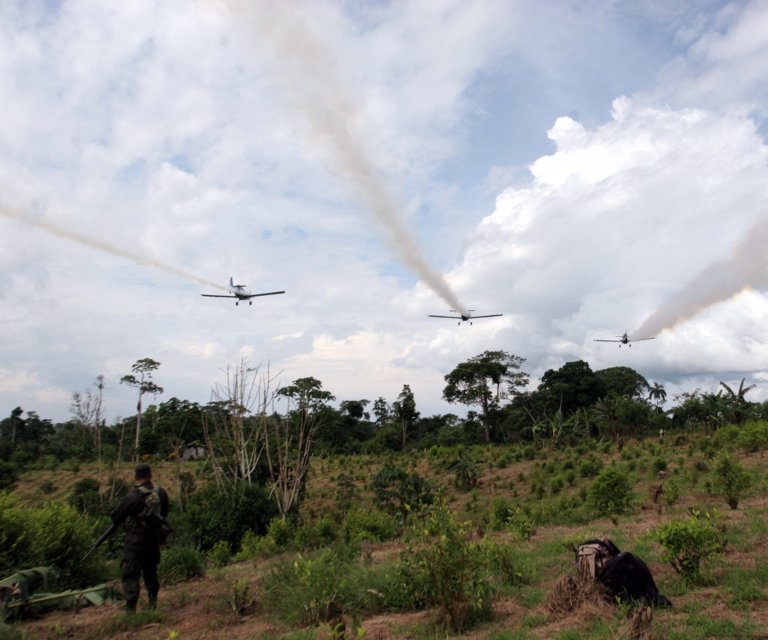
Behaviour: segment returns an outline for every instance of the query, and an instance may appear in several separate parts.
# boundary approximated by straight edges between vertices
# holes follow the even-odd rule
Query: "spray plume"
[[[251,12],[249,24],[259,30],[259,38],[270,45],[284,73],[282,78],[286,96],[305,117],[314,136],[335,165],[346,177],[354,195],[372,214],[387,233],[393,249],[404,265],[421,278],[425,284],[455,310],[466,314],[465,308],[442,276],[431,268],[414,239],[399,216],[393,196],[380,178],[360,136],[354,129],[357,111],[336,71],[336,61],[332,51],[307,26],[298,3],[259,0],[234,4],[241,12]]]
[[[680,290],[666,300],[659,309],[643,322],[632,336],[636,338],[650,337],[665,329],[671,329],[692,317],[704,309],[716,303],[727,299],[747,288],[762,288],[768,286],[768,260],[765,252],[768,245],[768,219],[757,222],[748,232],[745,237],[734,249],[731,256],[708,266]]]
[[[9,207],[0,204],[0,215],[7,218],[21,222],[60,238],[75,242],[100,251],[137,262],[143,265],[158,269],[178,276],[184,279],[227,291],[226,287],[177,268],[163,263],[134,251],[127,250],[108,243],[59,226],[47,221],[38,219],[30,215]]]

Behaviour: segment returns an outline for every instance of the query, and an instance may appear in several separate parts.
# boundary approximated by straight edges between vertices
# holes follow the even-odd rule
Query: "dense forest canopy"
[[[543,438],[570,441],[586,435],[616,439],[661,429],[742,424],[748,417],[761,418],[768,416],[768,403],[751,403],[746,396],[753,386],[731,387],[723,383],[717,391],[691,390],[669,400],[662,385],[650,382],[631,367],[615,367],[593,371],[585,360],[566,362],[560,368],[547,370],[535,388],[529,388],[529,376],[524,370],[524,358],[502,351],[487,351],[461,363],[445,376],[444,399],[467,409],[464,417],[455,414],[423,415],[408,383],[392,403],[385,399],[346,398],[331,406],[338,396],[311,375],[274,390],[267,388],[273,381],[258,378],[258,369],[245,367],[240,375],[252,377],[238,383],[265,386],[258,393],[269,395],[268,401],[245,407],[242,395],[254,389],[219,389],[213,401],[203,404],[175,397],[157,401],[164,389],[148,379],[149,372],[162,376],[160,363],[145,357],[133,367],[146,377],[121,381],[135,385],[140,396],[136,414],[106,424],[103,418],[103,375],[97,378],[93,391],[73,393],[70,421],[55,423],[37,414],[33,408],[14,407],[0,423],[0,453],[7,466],[17,468],[47,460],[127,460],[140,456],[165,457],[183,455],[185,450],[210,448],[211,433],[206,436],[206,427],[236,418],[246,426],[268,414],[275,420],[290,420],[296,426],[311,419],[314,453],[372,453],[422,448],[434,445],[528,442]],[[141,397],[151,393],[157,402],[142,410]]]

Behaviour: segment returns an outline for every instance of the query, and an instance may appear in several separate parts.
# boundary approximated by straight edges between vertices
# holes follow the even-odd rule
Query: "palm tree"
[[[667,394],[664,386],[659,383],[655,382],[649,389],[648,398],[655,403],[657,410],[666,400]]]
[[[744,387],[745,379],[743,377],[737,392],[733,392],[735,391],[725,383],[721,381],[720,385],[725,389],[726,393],[725,399],[726,405],[731,414],[733,421],[737,426],[741,426],[749,416],[750,403],[746,401],[745,397],[746,393],[755,388],[755,384]]]

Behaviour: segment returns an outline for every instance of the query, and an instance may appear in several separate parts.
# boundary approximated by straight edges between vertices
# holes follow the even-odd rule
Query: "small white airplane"
[[[650,340],[656,339],[656,336],[652,337],[643,338],[635,339],[634,340],[629,338],[627,332],[624,332],[621,336],[617,336],[618,339],[595,339],[592,341],[602,342],[606,342],[619,343],[619,348],[624,344],[631,346],[631,342]]]
[[[472,320],[484,318],[499,317],[504,314],[473,315],[472,316],[473,309],[467,310],[466,314],[451,309],[450,311],[456,315],[440,315],[428,314],[428,317],[437,318],[444,318],[458,320],[458,326],[463,322],[470,321],[470,325],[472,325]]]
[[[229,289],[232,292],[228,295],[216,294],[199,294],[205,297],[230,298],[236,298],[236,305],[239,305],[239,301],[244,300],[248,300],[250,305],[252,305],[252,298],[257,297],[271,295],[284,294],[286,291],[278,291],[259,293],[252,293],[247,290],[244,285],[236,284],[233,283],[233,278],[230,276]]]

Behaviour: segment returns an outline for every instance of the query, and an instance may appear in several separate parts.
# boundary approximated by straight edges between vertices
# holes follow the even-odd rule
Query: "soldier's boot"
[[[159,589],[148,589],[148,609],[153,610],[157,608],[157,603],[158,593]]]

